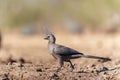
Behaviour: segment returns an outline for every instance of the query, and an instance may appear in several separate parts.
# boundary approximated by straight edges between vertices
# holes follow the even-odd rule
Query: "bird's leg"
[[[69,61],[69,62],[71,66],[71,70],[70,71],[72,72],[74,68],[74,66],[70,60]]]
[[[62,58],[60,58],[58,59],[60,67],[55,71],[58,72],[59,72],[63,66],[64,64],[64,62]]]

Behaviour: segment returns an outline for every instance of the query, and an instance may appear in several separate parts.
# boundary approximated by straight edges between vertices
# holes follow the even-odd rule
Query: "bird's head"
[[[44,31],[46,35],[44,38],[45,40],[49,40],[49,42],[55,43],[56,41],[56,39],[52,32],[49,30],[47,30],[49,29],[45,27]]]

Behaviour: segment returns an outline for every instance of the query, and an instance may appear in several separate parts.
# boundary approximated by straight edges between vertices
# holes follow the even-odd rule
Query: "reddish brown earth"
[[[53,59],[54,58],[50,55],[49,54],[47,48],[47,41],[44,41],[43,39],[43,35],[39,35],[28,37],[23,36],[19,34],[4,34],[3,41],[3,48],[1,49],[0,56],[0,64],[1,62],[0,69],[0,79],[3,80],[120,80],[120,42],[119,44],[120,39],[119,34],[113,35],[115,36],[101,34],[97,34],[91,35],[93,34],[75,35],[77,36],[70,35],[64,36],[57,34],[56,33],[57,39],[57,43],[68,46],[82,52],[90,55],[94,55],[99,56],[108,57],[112,59],[112,61],[106,62],[102,62],[98,60],[88,59],[82,58],[74,60],[72,60],[73,65],[74,63],[75,69],[73,72],[70,72],[70,67],[68,63],[65,63],[64,67],[61,71],[56,73],[55,70],[57,69],[58,65],[57,61]],[[25,61],[25,64],[23,64],[23,67],[19,67],[20,62],[19,59],[21,59],[22,57]],[[7,64],[10,58],[15,60],[18,61],[12,64],[13,65]]]

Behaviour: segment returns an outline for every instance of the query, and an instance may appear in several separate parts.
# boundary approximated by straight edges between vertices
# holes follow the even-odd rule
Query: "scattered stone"
[[[11,80],[8,78],[8,74],[4,74],[2,80]]]
[[[92,64],[91,67],[96,67],[96,65],[94,64]]]
[[[107,72],[104,72],[104,75],[107,75]]]
[[[43,72],[41,68],[39,68],[35,70],[38,72]]]
[[[107,71],[110,70],[106,67],[102,67],[104,68],[100,71]]]

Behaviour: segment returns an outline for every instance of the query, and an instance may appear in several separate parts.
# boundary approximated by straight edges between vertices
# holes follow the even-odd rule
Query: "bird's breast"
[[[50,45],[49,44],[48,49],[50,54],[53,54],[54,52],[54,46]]]

